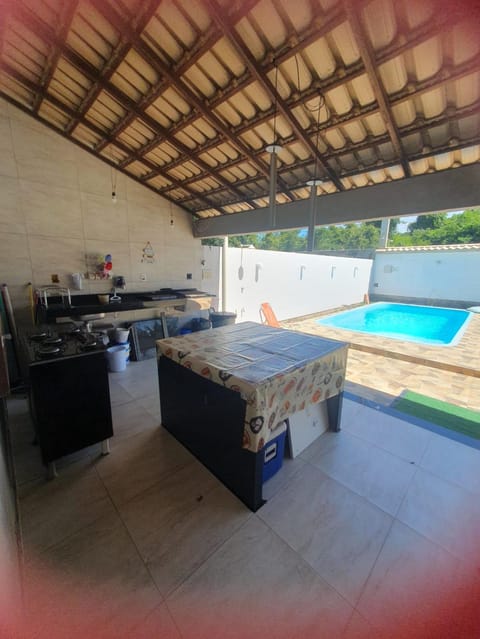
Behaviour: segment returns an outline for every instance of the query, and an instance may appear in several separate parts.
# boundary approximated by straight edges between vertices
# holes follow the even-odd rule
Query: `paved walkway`
[[[347,381],[364,386],[370,392],[379,391],[396,397],[407,389],[475,410],[480,410],[480,314],[473,315],[458,345],[454,346],[426,346],[416,343],[328,327],[319,324],[315,321],[325,314],[325,313],[281,322],[282,327],[340,340],[350,342],[347,372]]]

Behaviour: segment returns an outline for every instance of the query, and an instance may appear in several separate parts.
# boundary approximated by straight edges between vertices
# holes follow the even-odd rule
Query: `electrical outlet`
[[[189,280],[193,279],[192,278],[192,273],[187,273],[186,275],[186,279]]]
[[[59,278],[58,274],[52,274],[51,277],[51,282],[54,283],[59,283]]]
[[[142,273],[139,275],[140,281],[146,281],[147,279],[147,275],[144,273]]]

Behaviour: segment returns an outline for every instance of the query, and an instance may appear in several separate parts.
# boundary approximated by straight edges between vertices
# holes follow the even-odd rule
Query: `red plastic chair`
[[[261,304],[260,311],[260,316],[263,323],[273,327],[281,327],[281,326],[272,309],[269,303],[266,302]]]

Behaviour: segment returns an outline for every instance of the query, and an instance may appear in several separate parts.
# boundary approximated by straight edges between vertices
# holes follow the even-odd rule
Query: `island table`
[[[162,425],[189,450],[254,512],[265,502],[262,497],[264,446],[277,434],[279,425],[290,416],[317,402],[326,402],[330,430],[339,430],[348,344],[299,332],[271,327],[253,322],[244,322],[157,341],[158,366]]]

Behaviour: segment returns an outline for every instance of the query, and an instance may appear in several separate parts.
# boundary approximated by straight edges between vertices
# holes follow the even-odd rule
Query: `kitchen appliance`
[[[47,466],[47,476],[52,479],[56,474],[55,460],[96,443],[102,443],[102,455],[109,452],[109,439],[113,433],[107,365],[105,354],[106,347],[99,334],[85,332],[77,327],[65,330],[52,330],[51,326],[41,327],[22,337],[23,354],[28,369],[30,410],[43,463]]]
[[[97,350],[105,350],[105,345],[101,335],[94,333],[85,332],[78,328],[63,332],[53,331],[49,328],[44,330],[37,330],[36,332],[25,335],[23,339],[24,350],[28,364],[33,366],[36,362],[74,357]]]

